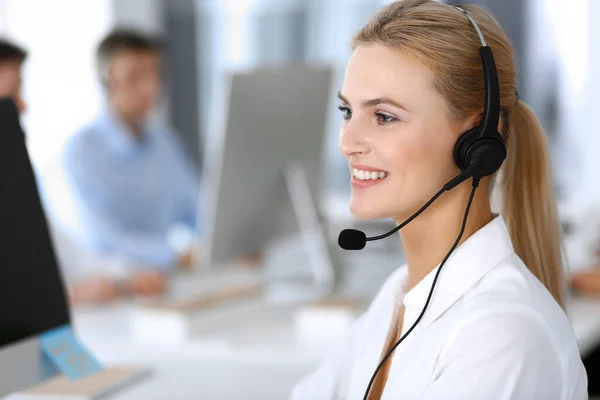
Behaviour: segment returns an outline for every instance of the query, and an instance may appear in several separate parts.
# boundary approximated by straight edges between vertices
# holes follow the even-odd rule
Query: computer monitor
[[[326,286],[334,285],[337,255],[325,235],[319,208],[323,180],[324,148],[326,141],[327,121],[333,100],[332,87],[333,69],[329,66],[295,64],[234,72],[230,75],[225,110],[224,127],[209,135],[204,175],[208,197],[208,210],[202,214],[209,219],[201,224],[205,226],[207,250],[204,264],[210,266],[227,264],[246,254],[262,250],[271,242],[300,233],[304,240],[315,280]]]
[[[0,369],[2,376],[0,380],[0,396],[37,383],[46,378],[38,338],[39,334],[60,326],[70,323],[70,315],[61,273],[57,264],[45,216],[37,189],[36,181],[27,151],[25,137],[20,125],[18,112],[12,99],[2,98],[0,104],[0,226],[2,240],[0,247]]]

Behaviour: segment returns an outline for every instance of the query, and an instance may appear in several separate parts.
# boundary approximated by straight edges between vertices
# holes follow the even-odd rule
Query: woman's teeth
[[[388,173],[387,173],[383,171],[366,171],[355,169],[353,169],[353,175],[356,179],[363,180],[373,180],[382,179],[388,176]]]

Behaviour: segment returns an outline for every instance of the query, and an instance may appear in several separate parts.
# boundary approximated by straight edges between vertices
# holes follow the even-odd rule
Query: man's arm
[[[582,271],[575,272],[571,274],[571,286],[578,292],[587,296],[600,296],[600,265],[593,265],[590,269]]]

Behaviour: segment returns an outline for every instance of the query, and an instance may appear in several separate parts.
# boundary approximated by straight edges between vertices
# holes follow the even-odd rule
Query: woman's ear
[[[478,127],[483,117],[483,109],[482,109],[478,112],[473,113],[464,120],[461,122],[460,126],[461,134],[471,129]]]

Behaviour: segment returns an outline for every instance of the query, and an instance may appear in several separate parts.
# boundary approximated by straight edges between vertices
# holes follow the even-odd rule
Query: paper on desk
[[[40,335],[40,343],[42,351],[47,355],[61,373],[65,375],[72,380],[77,380],[98,372],[102,370],[102,366],[95,358],[79,341],[75,336],[70,325],[65,325],[44,333]]]

